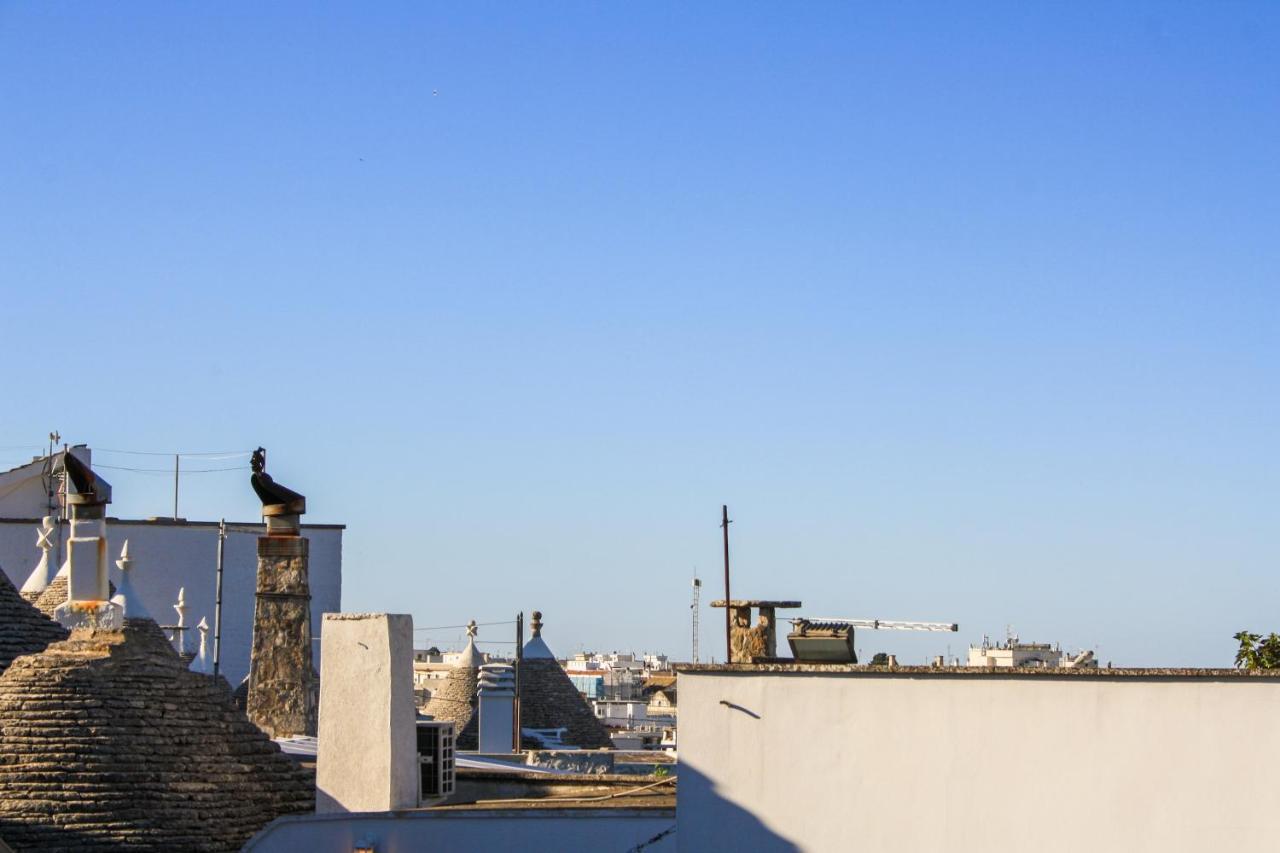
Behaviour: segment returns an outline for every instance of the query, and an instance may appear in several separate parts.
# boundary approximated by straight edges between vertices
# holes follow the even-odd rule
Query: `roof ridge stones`
[[[233,705],[226,682],[187,670],[153,619],[126,619],[123,630],[78,629],[42,652],[17,659],[0,678],[0,835],[21,850],[179,850],[211,853],[239,850],[252,834],[280,815],[313,810],[315,792],[311,780]]]

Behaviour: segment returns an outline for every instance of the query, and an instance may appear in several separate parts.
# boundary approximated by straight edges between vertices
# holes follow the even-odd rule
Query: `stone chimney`
[[[711,602],[711,608],[721,608],[728,607],[730,628],[729,633],[730,648],[728,663],[749,663],[758,658],[776,658],[776,609],[796,609],[802,606],[801,601],[739,599],[730,601],[718,600]],[[751,624],[751,612],[753,608],[758,610],[758,622],[755,626]]]
[[[305,497],[277,483],[265,472],[265,450],[260,448],[253,454],[251,483],[262,502],[266,533],[257,542],[258,559],[255,608],[247,705],[247,717],[272,738],[316,734],[316,712],[312,683],[313,678],[308,560],[308,540],[300,535],[300,517],[305,511]]]
[[[120,628],[123,623],[122,607],[109,601],[108,561],[105,510],[111,499],[111,487],[84,463],[70,453],[62,453],[61,469],[64,474],[65,494],[71,521],[71,531],[67,546],[66,566],[68,581],[68,600],[55,609],[55,619],[67,628],[85,627]]]

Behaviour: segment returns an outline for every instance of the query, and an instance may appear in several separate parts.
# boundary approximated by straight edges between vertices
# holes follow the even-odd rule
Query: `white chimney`
[[[413,643],[412,616],[395,614],[325,613],[322,626],[321,695],[318,730],[316,812],[378,812],[418,807],[417,733],[412,681]]]
[[[480,667],[478,679],[479,751],[483,753],[509,753],[515,751],[514,730],[515,674],[512,666],[505,664],[488,664]]]

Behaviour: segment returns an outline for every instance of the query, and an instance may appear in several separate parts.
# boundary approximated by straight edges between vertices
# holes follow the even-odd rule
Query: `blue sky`
[[[720,503],[732,507],[736,594],[803,599],[810,615],[957,620],[955,637],[859,636],[859,646],[916,659],[1014,628],[1023,638],[1093,647],[1116,664],[1229,664],[1237,629],[1280,630],[1277,475],[1280,231],[1280,10],[1272,4],[466,4],[93,4],[0,2],[0,273],[5,361],[0,463],[15,463],[52,428],[98,447],[155,451],[269,448],[273,474],[309,496],[310,520],[347,523],[344,607],[412,613],[422,627],[543,609],[552,648],[645,649],[688,655],[688,581],[695,567],[718,590]],[[245,477],[222,471],[183,479],[183,516],[252,519],[257,509]],[[119,516],[169,513],[166,475],[112,471]],[[723,654],[717,611],[704,612],[703,653]],[[162,468],[163,459],[100,454],[100,463]]]

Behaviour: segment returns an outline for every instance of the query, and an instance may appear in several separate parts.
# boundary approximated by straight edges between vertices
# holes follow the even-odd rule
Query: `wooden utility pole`
[[[726,663],[732,663],[731,632],[731,614],[733,609],[731,605],[730,584],[729,537],[729,526],[730,522],[727,512],[727,505],[722,505],[722,519],[724,559],[725,613]]]

